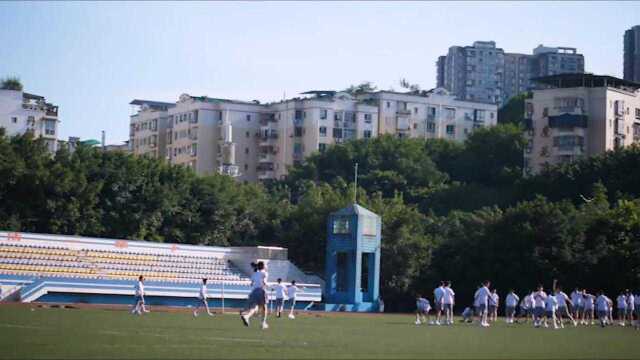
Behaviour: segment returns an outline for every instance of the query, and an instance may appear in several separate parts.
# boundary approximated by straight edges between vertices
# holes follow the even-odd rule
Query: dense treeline
[[[292,259],[305,270],[321,273],[323,268],[327,215],[353,201],[353,163],[359,163],[358,202],[383,217],[383,233],[381,290],[388,310],[410,307],[414,292],[430,293],[439,279],[452,280],[463,306],[479,281],[489,277],[503,293],[510,286],[521,292],[555,277],[568,286],[576,283],[609,291],[640,286],[640,194],[640,148],[635,147],[556,168],[534,177],[522,178],[522,153],[524,142],[518,124],[504,124],[474,132],[464,144],[440,140],[399,139],[383,137],[346,143],[310,157],[303,165],[292,168],[288,179],[267,185],[242,184],[222,175],[196,176],[190,169],[120,153],[105,153],[95,148],[81,146],[71,155],[63,149],[51,157],[41,143],[28,135],[9,138],[0,133],[0,228],[10,230],[83,235],[211,245],[236,246],[264,244],[287,246]]]

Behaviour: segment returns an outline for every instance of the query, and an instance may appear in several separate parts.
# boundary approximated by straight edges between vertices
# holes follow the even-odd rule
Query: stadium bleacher
[[[21,288],[19,300],[29,302],[33,301],[72,302],[76,301],[100,303],[110,302],[121,303],[128,301],[122,298],[133,293],[133,284],[141,274],[149,284],[149,294],[157,304],[183,306],[184,298],[195,297],[203,277],[207,278],[212,298],[226,297],[230,305],[229,299],[245,299],[250,290],[249,263],[258,259],[274,262],[273,282],[279,276],[286,281],[295,279],[299,283],[312,282],[305,284],[308,290],[301,300],[301,306],[306,302],[320,301],[322,291],[321,285],[315,277],[304,278],[304,274],[293,264],[286,259],[286,249],[253,247],[233,248],[154,243],[143,241],[87,238],[71,236],[0,232],[0,286]]]

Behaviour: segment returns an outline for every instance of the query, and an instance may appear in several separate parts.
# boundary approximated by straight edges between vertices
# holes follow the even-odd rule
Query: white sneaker
[[[429,321],[428,325],[429,324],[430,325],[434,325],[435,323],[433,320]]]
[[[265,322],[264,321],[261,325],[261,329],[264,330],[268,329],[269,327],[267,323]]]
[[[209,317],[210,316],[214,316],[214,314],[210,312],[208,312]]]
[[[491,324],[485,323],[481,323],[481,327],[489,327],[490,325]]]
[[[198,315],[198,314],[195,310],[193,313],[194,318],[195,317],[199,316]]]
[[[435,325],[441,325],[441,323],[440,322],[436,320],[435,323]]]
[[[248,327],[250,323],[249,321],[249,317],[245,315],[240,315],[242,321],[244,325]]]
[[[288,317],[290,319],[295,319],[295,318],[294,314],[289,314]]]
[[[415,323],[415,325],[421,325],[421,324],[420,320],[416,320]]]

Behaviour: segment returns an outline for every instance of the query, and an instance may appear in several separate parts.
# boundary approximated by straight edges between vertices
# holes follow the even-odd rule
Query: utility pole
[[[358,163],[355,163],[354,180],[354,204],[357,204],[357,188],[358,170]]]

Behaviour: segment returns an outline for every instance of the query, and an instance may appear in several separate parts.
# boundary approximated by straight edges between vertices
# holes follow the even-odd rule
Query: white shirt
[[[544,308],[545,306],[545,300],[547,299],[547,295],[544,291],[540,290],[541,291],[534,292],[533,295],[533,299],[534,307],[539,308]]]
[[[276,299],[282,299],[285,297],[286,287],[280,283],[278,284],[277,284],[272,288],[276,291],[275,292]]]
[[[454,298],[455,294],[453,290],[449,287],[445,287],[443,290],[443,294],[442,299],[443,304],[454,304]]]
[[[545,306],[545,310],[548,311],[556,311],[558,307],[558,302],[555,295],[550,295],[546,297]]]
[[[627,305],[627,299],[625,295],[622,294],[617,297],[617,308],[620,309],[626,309]]]
[[[206,284],[202,284],[200,289],[199,296],[200,299],[207,299],[207,288]]]
[[[579,306],[583,305],[583,297],[581,293],[577,291],[574,290],[571,294],[571,300],[574,306]]]
[[[488,301],[488,297],[492,295],[491,294],[489,290],[486,286],[481,286],[476,293],[475,298],[478,307],[482,305],[486,306]]]
[[[631,310],[634,310],[635,308],[635,297],[633,294],[629,294],[627,297],[627,308]]]
[[[593,295],[589,294],[584,294],[583,296],[584,308],[590,310],[594,308],[594,301],[595,297]]]
[[[142,282],[140,281],[138,281],[135,287],[135,295],[138,296],[144,296],[144,286]]]
[[[569,300],[569,298],[566,293],[565,293],[561,291],[555,293],[555,297],[557,301],[559,309],[560,308],[566,308],[567,306],[567,300]]]
[[[532,299],[532,294],[529,294],[525,296],[523,302],[523,308],[527,309],[531,309],[533,304]]]
[[[514,293],[510,293],[506,296],[505,303],[507,307],[516,307],[518,303],[519,299],[519,297]]]
[[[260,288],[264,288],[266,286],[267,276],[268,278],[268,273],[264,271],[256,271],[258,272],[254,272],[251,276],[252,289]]]
[[[499,302],[499,297],[497,293],[492,293],[489,299],[489,305],[498,307]]]
[[[293,299],[297,298],[296,297],[296,294],[299,289],[298,287],[294,285],[290,285],[287,289],[287,294],[288,298]]]
[[[610,299],[604,295],[601,295],[597,297],[596,302],[596,307],[598,311],[609,311],[609,305]]]
[[[640,306],[640,294],[636,294],[634,297],[635,304],[636,306]]]
[[[444,294],[444,287],[440,286],[434,290],[434,299],[436,303],[442,303],[442,299]]]
[[[428,311],[430,308],[430,304],[428,300],[424,298],[420,298],[416,300],[416,305],[419,310]]]

